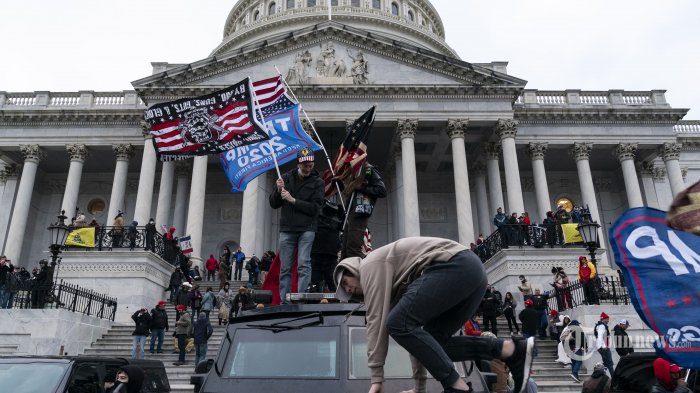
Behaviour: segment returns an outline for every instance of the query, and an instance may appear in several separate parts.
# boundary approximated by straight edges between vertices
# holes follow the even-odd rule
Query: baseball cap
[[[345,290],[341,284],[342,277],[345,270],[344,268],[339,268],[336,272],[335,279],[337,287],[335,297],[338,301],[343,302],[348,302],[352,296]]]
[[[298,163],[308,162],[312,162],[314,161],[314,157],[313,152],[311,149],[307,148],[303,148],[297,152],[297,155]]]
[[[624,325],[630,326],[630,324],[628,320],[626,319],[621,319],[619,323],[619,324]]]

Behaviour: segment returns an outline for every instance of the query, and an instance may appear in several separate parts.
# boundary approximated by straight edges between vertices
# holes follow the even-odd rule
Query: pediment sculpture
[[[332,41],[321,45],[319,54],[313,62],[313,56],[308,49],[298,52],[293,64],[289,68],[286,79],[288,83],[301,85],[310,84],[369,84],[368,73],[368,61],[361,49],[354,53],[348,48],[347,55],[351,61],[351,65],[349,70],[346,62],[343,58],[337,57],[336,49]],[[315,64],[316,77],[311,76],[311,64]]]

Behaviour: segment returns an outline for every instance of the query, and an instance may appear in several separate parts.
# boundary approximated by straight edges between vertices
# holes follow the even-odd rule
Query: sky
[[[447,43],[467,62],[509,61],[508,74],[528,81],[527,88],[543,90],[599,90],[622,89],[629,91],[667,90],[666,99],[674,108],[691,108],[685,120],[700,120],[700,1],[694,0],[526,0],[432,0],[445,26]],[[72,0],[0,1],[0,91],[15,92],[38,91],[66,92],[83,90],[118,91],[131,89],[130,82],[152,74],[151,62],[190,63],[207,57],[222,40],[224,22],[236,0],[122,0],[118,1]]]

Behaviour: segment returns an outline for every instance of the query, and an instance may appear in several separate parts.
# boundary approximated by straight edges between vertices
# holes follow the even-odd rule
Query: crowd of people
[[[53,270],[49,265],[48,261],[44,259],[41,260],[38,267],[33,268],[31,273],[24,267],[16,268],[12,262],[5,256],[0,256],[0,309],[10,309],[14,307],[31,308],[43,308],[47,302],[49,295],[53,293],[52,289],[53,279]],[[21,302],[17,305],[18,295],[21,295]]]

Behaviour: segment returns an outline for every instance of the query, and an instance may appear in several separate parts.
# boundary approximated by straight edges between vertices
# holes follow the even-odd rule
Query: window
[[[356,7],[360,7],[360,0],[351,0],[351,6]]]
[[[373,0],[372,3],[372,7],[375,9],[381,9],[381,0]]]
[[[270,330],[256,329],[238,329],[235,334],[233,346],[229,353],[233,356],[226,369],[229,377],[261,377],[326,378],[338,378],[337,365],[338,345],[340,333],[338,327],[307,327],[302,329],[293,329],[276,333]],[[366,365],[366,343],[364,352]]]
[[[269,4],[268,9],[268,15],[274,15],[276,12],[276,4],[277,3],[273,2]]]
[[[97,393],[101,392],[100,381],[96,365],[81,365],[75,372],[69,385],[67,391],[69,393]]]
[[[0,386],[7,386],[14,393],[48,392],[56,390],[64,375],[68,370],[70,366],[66,363],[23,363],[15,364],[3,363],[0,366]]]
[[[414,15],[412,11],[410,9],[407,14],[408,18],[409,21],[413,22],[414,20]]]
[[[295,0],[287,0],[287,9],[294,9],[295,7]]]
[[[331,5],[334,6],[338,6],[339,4],[338,5],[338,0],[331,0]]]
[[[392,15],[398,16],[399,14],[399,7],[397,3],[392,3],[391,6],[391,11]]]
[[[315,0],[307,0],[307,6],[309,7],[313,7],[317,5],[317,1]]]
[[[256,21],[258,20],[260,15],[259,11],[255,10],[253,18],[255,22]]]

